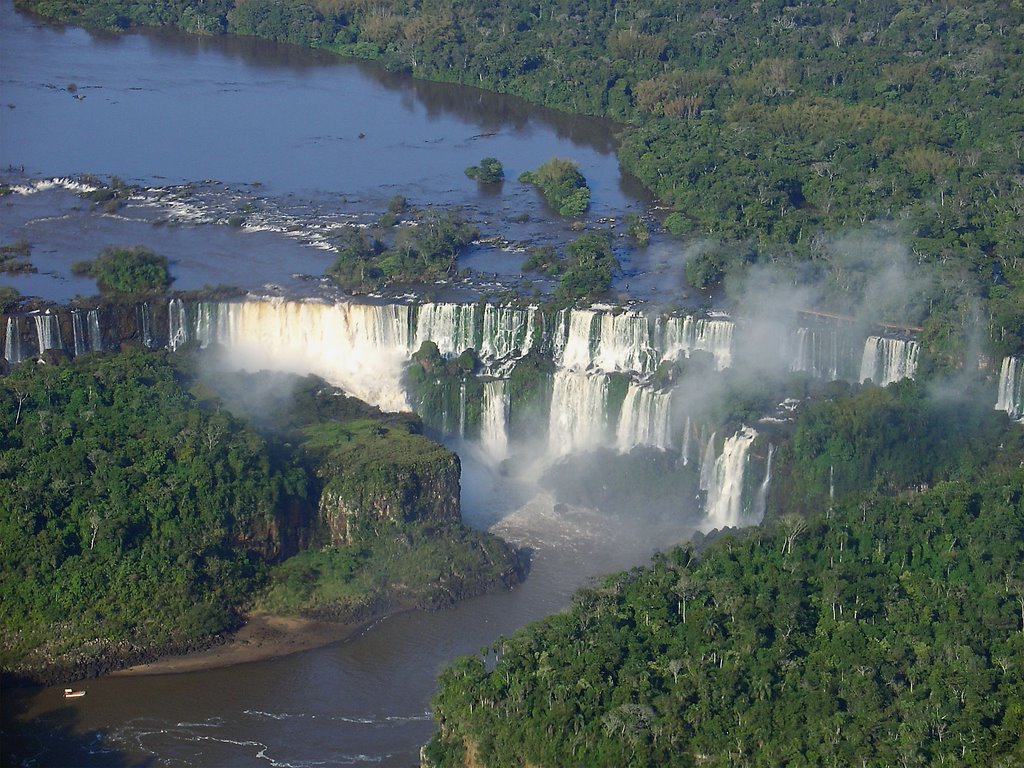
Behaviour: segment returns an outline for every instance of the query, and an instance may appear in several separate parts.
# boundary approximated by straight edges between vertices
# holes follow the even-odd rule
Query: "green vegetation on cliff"
[[[426,340],[412,358],[412,364],[406,369],[404,379],[416,404],[415,409],[431,427],[445,434],[458,434],[471,437],[478,435],[481,423],[484,394],[484,381],[475,374],[480,365],[475,350],[466,350],[456,357],[443,358],[436,344]]]
[[[420,435],[420,420],[411,414],[385,415],[313,377],[203,375],[194,357],[134,350],[116,355],[87,355],[59,365],[21,364],[0,380],[0,669],[52,679],[94,673],[161,652],[192,648],[233,627],[267,583],[267,608],[338,619],[362,619],[403,602],[433,607],[517,581],[521,574],[515,551],[495,537],[464,528],[459,514],[459,457]]]
[[[356,543],[303,551],[271,570],[268,587],[257,600],[257,606],[276,613],[294,614],[323,619],[360,620],[392,607],[413,605],[421,608],[434,609],[450,605],[458,600],[500,587],[511,587],[521,579],[520,566],[507,544],[494,536],[472,530],[456,522],[442,523],[415,522],[395,527],[391,533]]]
[[[200,386],[234,412],[253,420],[265,434],[294,447],[298,459],[309,471],[319,501],[311,547],[271,569],[267,589],[256,597],[256,606],[276,612],[347,621],[360,620],[400,604],[436,609],[468,596],[515,584],[522,576],[522,566],[514,549],[494,535],[469,529],[460,520],[460,463],[457,455],[424,436],[420,417],[408,413],[388,414],[347,395],[312,375],[303,379],[291,375],[260,373],[205,376]]]
[[[884,388],[869,386],[858,389],[841,382],[828,383],[815,401],[806,404],[791,439],[779,447],[770,499],[773,509],[808,514],[828,508],[832,499],[855,499],[867,492],[890,494],[952,480],[968,482],[993,470],[1013,468],[1024,449],[1024,431],[1008,423],[1005,414],[992,410],[987,388],[936,394],[917,381],[905,380]]]
[[[2,664],[5,670],[72,663],[119,647],[182,647],[232,626],[252,584],[260,579],[263,562],[283,551],[277,512],[289,499],[301,504],[307,488],[304,471],[275,464],[263,439],[227,413],[202,411],[177,381],[165,355],[135,351],[114,357],[87,356],[64,366],[22,364],[0,380],[0,498]]]

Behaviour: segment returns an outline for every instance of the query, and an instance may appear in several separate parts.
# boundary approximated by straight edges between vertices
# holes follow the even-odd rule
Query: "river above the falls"
[[[486,237],[500,237],[521,247],[482,247],[469,252],[459,264],[527,290],[530,276],[521,279],[522,243],[563,244],[574,236],[572,221],[555,216],[532,187],[519,182],[516,176],[556,156],[575,160],[592,188],[592,203],[583,223],[624,233],[624,214],[646,214],[652,202],[643,186],[619,168],[615,152],[619,127],[610,121],[569,115],[475,88],[425,82],[364,62],[255,39],[193,37],[171,30],[114,34],[48,24],[14,10],[10,0],[2,0],[0,14],[0,182],[19,187],[35,183],[33,195],[11,194],[0,199],[0,243],[29,240],[37,275],[4,275],[0,280],[29,295],[60,302],[96,292],[92,281],[71,275],[71,262],[94,257],[105,246],[144,244],[170,259],[176,291],[228,284],[259,292],[268,284],[301,294],[334,260],[317,231],[345,221],[380,217],[395,194],[405,196],[413,206],[458,206]],[[636,250],[621,236],[616,249],[624,265],[618,288],[635,296],[673,302],[684,289],[676,244],[657,238],[650,248]],[[112,216],[62,186],[39,185],[39,181],[83,175],[140,185],[142,191]],[[489,155],[504,163],[506,182],[482,187],[463,171]],[[247,219],[242,228],[224,225],[233,214]]]
[[[94,257],[105,246],[144,244],[170,259],[175,290],[227,284],[260,292],[273,285],[292,293],[312,292],[333,257],[316,235],[327,224],[379,216],[396,193],[417,205],[460,205],[485,235],[500,235],[513,241],[563,243],[573,236],[572,223],[552,215],[534,190],[514,179],[555,155],[576,160],[594,191],[586,224],[599,227],[630,212],[644,213],[650,202],[638,184],[620,171],[615,155],[616,126],[605,121],[574,117],[474,89],[427,83],[333,56],[255,40],[191,37],[173,32],[99,33],[44,23],[14,11],[10,0],[0,3],[0,181],[25,189],[0,198],[0,244],[28,239],[37,274],[0,276],[0,283],[56,303],[95,293],[93,281],[71,275],[71,262]],[[485,596],[440,613],[407,612],[382,621],[346,642],[276,660],[193,674],[85,681],[86,697],[66,703],[57,689],[4,692],[4,728],[20,732],[18,762],[28,765],[357,765],[412,766],[433,729],[428,702],[442,665],[567,604],[573,591],[593,577],[644,562],[654,550],[688,537],[696,524],[691,513],[642,523],[634,516],[560,506],[473,462],[464,452],[464,506],[467,521],[533,550],[533,567],[525,584],[508,593]],[[681,288],[672,246],[663,242],[637,255],[618,244],[632,291],[660,290],[671,301]],[[121,179],[143,190],[113,215],[89,204],[67,185],[39,182],[84,174]],[[517,281],[521,252],[479,248],[462,265]],[[508,179],[500,188],[483,189],[462,172],[487,155],[502,160]],[[224,224],[233,212],[247,215],[246,227]]]

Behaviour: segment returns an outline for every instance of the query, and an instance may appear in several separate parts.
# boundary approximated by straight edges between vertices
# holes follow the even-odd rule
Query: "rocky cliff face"
[[[0,350],[0,356],[13,365],[26,360],[60,356],[74,356],[93,351],[117,351],[127,344],[154,348],[167,346],[169,335],[168,300],[158,299],[154,301],[90,302],[79,305],[30,307],[0,317],[0,336],[3,340]]]
[[[420,435],[402,435],[390,440],[401,445],[388,446],[389,438],[385,433],[362,451],[353,450],[345,451],[346,456],[331,464],[322,474],[325,481],[319,504],[322,531],[327,543],[337,545],[361,541],[370,536],[381,535],[405,522],[456,522],[460,520],[460,461],[458,456]]]

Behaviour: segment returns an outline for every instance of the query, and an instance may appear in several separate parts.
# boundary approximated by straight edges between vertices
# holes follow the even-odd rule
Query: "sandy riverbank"
[[[246,624],[224,643],[202,651],[181,655],[164,657],[152,662],[138,665],[112,672],[110,676],[126,676],[168,674],[199,671],[276,658],[326,645],[353,637],[366,627],[367,623],[338,623],[266,614],[257,614],[249,616]]]

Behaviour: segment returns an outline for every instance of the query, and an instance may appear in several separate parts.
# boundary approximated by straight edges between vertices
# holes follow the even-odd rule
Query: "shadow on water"
[[[132,756],[110,746],[107,733],[101,729],[81,730],[79,708],[72,705],[65,705],[34,716],[28,716],[37,697],[57,694],[55,689],[47,689],[15,687],[5,678],[0,706],[0,766],[7,768],[25,768],[39,766],[72,766],[84,768],[147,768],[156,764],[154,758]]]
[[[613,154],[618,146],[617,125],[606,119],[570,114],[534,105],[518,97],[490,92],[470,86],[421,80],[406,72],[389,71],[379,63],[340,56],[331,52],[249,37],[191,35],[176,29],[134,29],[124,34],[101,30],[87,30],[94,46],[108,49],[121,45],[127,36],[139,36],[156,52],[173,57],[216,53],[242,62],[248,67],[277,75],[282,68],[298,74],[345,66],[354,67],[365,77],[386,88],[416,100],[430,117],[449,115],[480,125],[484,136],[489,133],[522,131],[531,123],[539,122],[551,127],[559,138],[588,146],[603,154]],[[27,15],[35,23],[63,31],[71,27],[50,24]],[[634,187],[644,188],[637,183],[629,185],[631,194]]]

